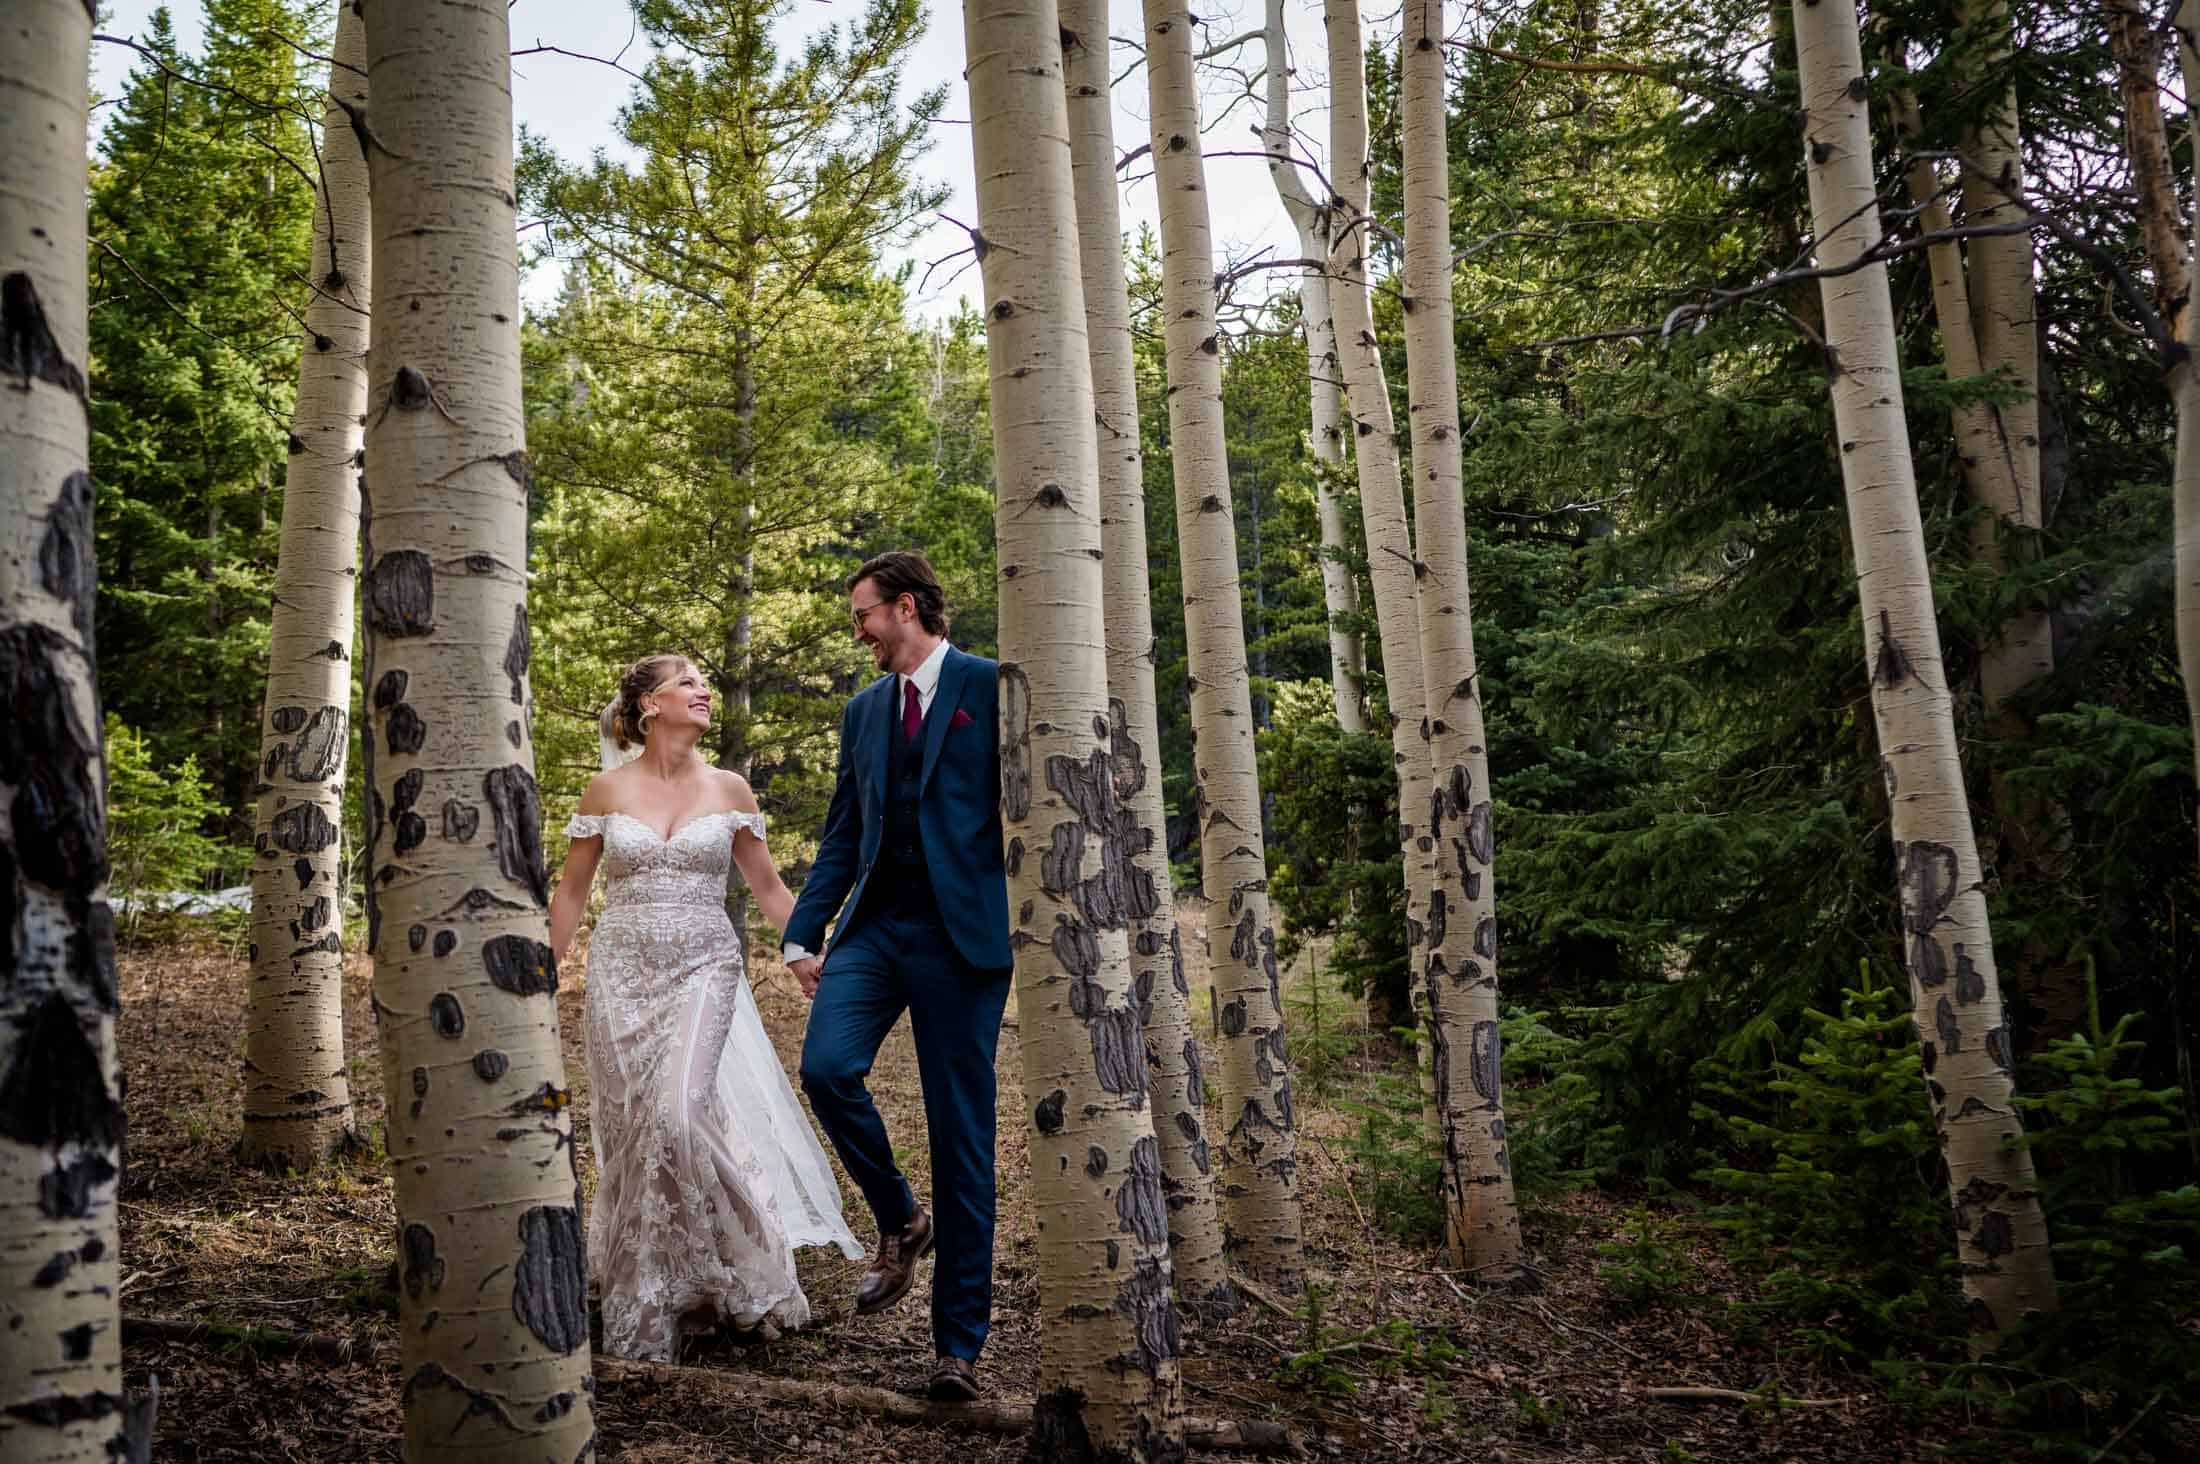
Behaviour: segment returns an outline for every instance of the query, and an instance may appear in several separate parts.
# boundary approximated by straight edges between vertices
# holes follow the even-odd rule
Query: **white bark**
[[[1522,1245],[1507,1148],[1502,1100],[1492,802],[1478,665],[1475,657],[1464,511],[1450,238],[1442,0],[1411,0],[1405,9],[1400,58],[1405,228],[1405,323],[1419,557],[1418,622],[1427,695],[1424,733],[1432,774],[1428,832],[1436,847],[1421,983],[1431,1020],[1432,1053],[1443,1148],[1442,1185],[1451,1258],[1483,1282],[1509,1282],[1521,1275]]]
[[[400,1236],[400,1313],[407,1459],[578,1459],[592,1440],[586,1286],[569,1095],[559,1042],[537,789],[532,767],[525,568],[528,476],[521,405],[508,19],[503,0],[367,0],[374,264],[379,310],[371,348],[363,602],[367,624],[369,928]]]
[[[1302,257],[1325,262],[1300,276],[1300,302],[1309,365],[1310,443],[1315,465],[1325,607],[1328,617],[1333,702],[1340,727],[1355,734],[1366,730],[1364,652],[1358,631],[1352,628],[1360,613],[1357,579],[1343,559],[1347,544],[1343,510],[1332,485],[1344,462],[1343,385],[1326,265],[1331,245],[1332,211],[1308,187],[1297,166],[1286,159],[1294,154],[1294,134],[1290,118],[1290,82],[1283,0],[1265,0],[1266,112],[1261,135],[1269,172],[1296,233]]]
[[[1935,1124],[1949,1168],[1954,1224],[1975,1344],[1983,1348],[2029,1313],[2053,1309],[2055,1297],[2044,1216],[2013,1096],[2012,1056],[1942,660],[1903,408],[1893,315],[1883,263],[1821,280],[1834,413],[1857,565],[1870,691],[1897,850],[1909,970]],[[1793,8],[1804,111],[1803,137],[1820,267],[1841,269],[1881,240],[1855,0],[1796,0]]]
[[[1289,1295],[1298,1293],[1303,1268],[1293,1115],[1280,982],[1269,901],[1229,474],[1223,428],[1220,354],[1190,15],[1181,0],[1146,0],[1144,7],[1153,151],[1160,202],[1169,414],[1195,740],[1194,759],[1214,988],[1221,1028],[1225,1247],[1231,1263],[1254,1280]]]
[[[353,1114],[343,1043],[343,797],[348,739],[359,511],[358,458],[364,443],[370,269],[366,164],[339,96],[356,111],[366,107],[364,19],[350,0],[339,0],[322,137],[305,327],[271,615],[269,676],[263,711],[245,1059],[244,1158],[273,1167],[309,1168],[352,1140]]]
[[[1969,302],[1981,371],[2005,372],[2017,395],[2012,402],[1985,407],[1992,430],[1991,447],[2006,467],[1981,480],[1981,501],[2012,527],[2036,532],[2044,527],[2039,434],[2039,369],[2032,237],[2029,232],[1978,237],[1970,242]],[[1965,171],[1960,194],[1966,226],[1988,226],[2020,221],[2023,210],[2009,197],[2023,188],[2020,124],[2014,82],[2004,82],[1995,93],[1991,113],[1967,136],[1964,154],[1984,172]],[[2054,670],[2051,631],[2044,607],[2020,612],[2003,625],[1982,658],[1982,682],[1988,716],[1999,714],[2011,697]],[[2005,64],[2016,49],[2007,0],[1960,0],[1959,20],[1992,37],[1983,60],[1989,68]],[[1993,563],[2003,562],[1998,545]]]
[[[1419,821],[1432,804],[1433,772],[1420,732],[1424,708],[1414,551],[1405,513],[1396,428],[1374,324],[1369,291],[1369,179],[1365,68],[1358,0],[1328,0],[1325,11],[1331,89],[1331,166],[1338,196],[1330,204],[1336,223],[1332,241],[1330,289],[1352,422],[1363,527],[1375,603],[1393,750],[1400,791],[1399,839],[1404,865],[1409,967],[1420,966],[1435,866],[1435,838]],[[1394,1022],[1399,1014],[1379,1012],[1371,1000],[1370,1021]]]
[[[1167,859],[1136,370],[1123,260],[1110,82],[1107,12],[1104,0],[1064,0],[1060,10],[1083,291],[1095,411],[1110,719],[1117,792],[1133,822],[1127,861],[1134,896],[1129,914],[1133,990],[1143,1017],[1146,1059],[1152,1079],[1153,1130],[1159,1146],[1177,1295],[1198,1314],[1214,1320],[1237,1308],[1224,1256],[1204,1110],[1205,1065],[1193,1028]]]
[[[123,1453],[116,1195],[123,1121],[114,1042],[117,1005],[105,849],[104,771],[92,632],[95,567],[89,454],[85,173],[88,53],[94,14],[86,0],[26,0],[9,8],[0,55],[0,695],[9,710],[0,726],[0,1299],[0,1456],[10,1461],[102,1461]]]
[[[1031,1115],[1032,1205],[1039,1229],[1040,1308],[1045,1321],[1034,1437],[1035,1458],[1179,1461],[1183,1453],[1179,1318],[1172,1297],[1168,1224],[1129,949],[1129,913],[1160,896],[1131,857],[1139,830],[1117,793],[1126,768],[1110,724],[1097,448],[1062,61],[1063,32],[1053,1],[966,0],[965,22],[998,495],[1001,787],[1026,1106]]]

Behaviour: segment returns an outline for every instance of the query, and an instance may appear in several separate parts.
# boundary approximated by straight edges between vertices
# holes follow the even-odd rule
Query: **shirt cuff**
[[[799,960],[810,958],[811,953],[798,942],[783,942],[781,952],[784,961],[790,964]]]

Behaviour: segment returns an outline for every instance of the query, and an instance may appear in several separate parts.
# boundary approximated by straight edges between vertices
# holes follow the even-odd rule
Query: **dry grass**
[[[1380,1338],[1331,1359],[1328,1391],[1278,1377],[1281,1357],[1305,1346],[1305,1322],[1256,1310],[1228,1328],[1187,1337],[1187,1404],[1204,1415],[1291,1419],[1326,1457],[1357,1459],[1907,1459],[1917,1452],[1875,1404],[1788,1415],[1648,1403],[1639,1388],[1680,1383],[1756,1388],[1774,1372],[1766,1357],[1739,1351],[1696,1315],[1624,1315],[1601,1295],[1593,1246],[1616,1228],[1608,1205],[1580,1197],[1535,1233],[1537,1265],[1550,1282],[1539,1297],[1490,1296],[1462,1286],[1437,1257],[1398,1244],[1366,1216],[1349,1145],[1354,1119],[1341,1108],[1305,1101],[1300,1108],[1309,1274],[1330,1298],[1327,1323],[1344,1335],[1396,1320],[1458,1351],[1439,1366],[1404,1368]],[[386,1283],[395,1219],[388,1179],[370,1156],[309,1176],[264,1176],[236,1166],[244,982],[240,957],[204,940],[125,952],[122,1032],[132,1123],[123,1198],[124,1310],[350,1335],[380,1351],[346,1367],[237,1347],[159,1342],[129,1347],[131,1378],[160,1373],[164,1404],[156,1458],[175,1460],[382,1460],[398,1458],[395,1333]],[[627,1383],[603,1389],[598,1410],[604,1457],[643,1461],[836,1457],[969,1464],[1022,1457],[1019,1442],[881,1424],[866,1417],[761,1402],[735,1426],[696,1433],[675,1389]],[[769,1346],[706,1342],[687,1361],[797,1378],[907,1388],[930,1359],[924,1292],[882,1318],[854,1319],[847,1308],[860,1264],[808,1251],[802,1267],[821,1325]],[[1002,1193],[994,1327],[983,1370],[991,1388],[1013,1396],[1034,1390],[1039,1346],[1034,1239],[1023,1198],[1026,1127],[1013,1027],[1002,1039],[1000,1130]],[[888,1040],[872,1082],[919,1194],[929,1188],[915,1065],[904,1025]],[[361,1121],[371,1132],[382,1112],[364,960],[349,969],[346,1033]],[[759,1006],[786,1062],[798,1053],[806,1007],[773,956],[758,957]],[[558,996],[587,1165],[585,1069],[579,1058],[581,963]],[[1206,1012],[1204,940],[1196,910],[1185,910],[1185,944],[1198,1012]],[[1858,1393],[1858,1386],[1788,1371],[1781,1380],[1790,1393]],[[1386,1061],[1386,1042],[1363,1031],[1349,1041],[1348,1069]],[[1354,1009],[1340,993],[1325,992],[1324,1009],[1351,1034]],[[859,1234],[869,1222],[850,1196]]]

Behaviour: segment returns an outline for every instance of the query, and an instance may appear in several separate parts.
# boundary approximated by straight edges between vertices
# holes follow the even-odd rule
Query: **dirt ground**
[[[1371,1222],[1369,1188],[1345,1142],[1360,1120],[1341,1102],[1301,1101],[1301,1170],[1310,1275],[1327,1298],[1318,1338],[1305,1319],[1256,1309],[1225,1327],[1186,1333],[1186,1408],[1195,1415],[1289,1423],[1313,1457],[1362,1460],[1902,1460],[1926,1452],[1858,1375],[1827,1376],[1720,1335],[1698,1311],[1630,1308],[1606,1290],[1596,1249],[1628,1224],[1618,1205],[1591,1194],[1529,1217],[1540,1292],[1519,1296],[1478,1292],[1447,1271],[1441,1255],[1399,1245]],[[245,972],[242,953],[197,936],[123,952],[123,1045],[131,1123],[122,1204],[125,1316],[204,1319],[352,1338],[359,1350],[344,1365],[246,1342],[127,1341],[130,1383],[158,1373],[162,1398],[156,1460],[397,1460],[400,1440],[394,1300],[385,1285],[396,1219],[387,1175],[369,1158],[308,1177],[263,1176],[236,1165]],[[931,1357],[923,1301],[929,1260],[909,1301],[882,1317],[855,1319],[848,1306],[862,1263],[806,1251],[804,1277],[821,1325],[767,1346],[706,1342],[678,1378],[605,1381],[597,1403],[602,1457],[638,1461],[834,1458],[976,1464],[1022,1458],[1022,1440],[754,1398],[742,1392],[740,1373],[914,1391]],[[1029,1399],[1036,1384],[1040,1341],[1019,1070],[1013,1028],[1001,1042],[1001,1199],[994,1327],[981,1372],[993,1398]],[[872,1082],[920,1196],[928,1189],[915,1064],[904,1024],[883,1052]],[[382,1107],[365,961],[352,962],[346,1028],[361,1125],[378,1125]],[[764,955],[755,974],[762,1012],[790,1066],[800,1046],[805,1006],[776,959]],[[559,994],[585,1167],[587,1104],[579,1043],[585,965],[574,961]],[[1650,1399],[1646,1389],[1690,1384],[1842,1401],[1809,1409]],[[1386,1057],[1364,1034],[1348,1047],[1341,1093]],[[1350,1028],[1351,1006],[1335,995],[1326,1020]],[[868,1239],[870,1220],[850,1191],[851,1222]],[[1311,1340],[1327,1343],[1320,1367],[1304,1356]],[[1195,958],[1199,920],[1184,925]]]

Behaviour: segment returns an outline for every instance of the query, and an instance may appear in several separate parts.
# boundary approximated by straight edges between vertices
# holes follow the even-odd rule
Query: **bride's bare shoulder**
[[[750,813],[760,812],[760,807],[748,780],[738,772],[726,769],[713,769],[715,791],[730,809]]]
[[[586,786],[576,812],[587,815],[605,815],[618,811],[619,803],[617,791],[622,781],[623,768],[595,774]]]

